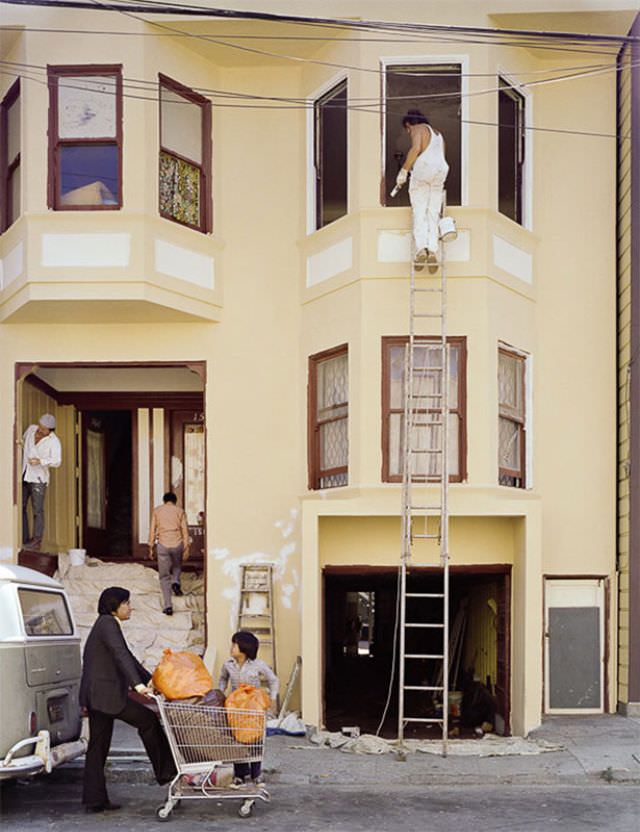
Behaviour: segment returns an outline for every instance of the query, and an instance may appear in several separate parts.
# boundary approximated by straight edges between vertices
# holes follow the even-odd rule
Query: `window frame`
[[[381,408],[382,483],[402,483],[402,474],[390,475],[390,461],[389,456],[391,415],[398,413],[404,415],[404,405],[400,408],[390,408],[390,384],[391,380],[390,367],[391,348],[395,346],[405,346],[409,341],[409,336],[382,336]],[[458,408],[449,407],[449,413],[458,415],[458,474],[450,474],[449,483],[465,482],[468,476],[467,469],[467,383],[466,379],[467,357],[467,336],[447,336],[447,345],[458,347]],[[420,340],[427,340],[436,343],[440,340],[439,336],[420,336]]]
[[[327,488],[343,488],[349,485],[349,460],[347,455],[347,465],[321,471],[319,457],[320,453],[319,430],[320,426],[333,421],[347,420],[347,436],[349,431],[349,396],[346,401],[347,411],[345,416],[338,417],[321,421],[317,420],[317,367],[320,362],[343,355],[347,355],[347,366],[349,370],[348,359],[349,351],[347,342],[338,346],[309,356],[308,361],[308,395],[307,412],[308,434],[308,490],[313,491],[323,490]],[[334,476],[343,473],[347,475],[347,483],[337,486],[323,486],[319,484],[322,477]]]
[[[526,207],[528,186],[527,177],[527,161],[528,157],[527,136],[527,98],[514,82],[510,81],[503,73],[498,73],[498,112],[497,151],[498,157],[497,182],[498,212],[525,228],[527,213]],[[516,157],[513,163],[514,191],[516,195],[515,204],[515,217],[511,217],[500,209],[500,165],[502,157],[500,149],[500,139],[502,130],[509,128],[500,121],[500,95],[505,95],[515,103],[517,116],[516,121],[515,135],[516,154],[521,156],[520,160]]]
[[[395,65],[433,66],[448,64],[459,64],[461,69],[460,108],[460,202],[459,208],[469,205],[469,54],[453,54],[409,56],[385,56],[380,59],[380,99],[382,103],[380,114],[380,132],[381,136],[380,155],[381,169],[380,202],[382,207],[394,207],[385,191],[386,175],[386,114],[387,110],[386,85],[387,67]]]
[[[348,97],[349,93],[347,75],[343,77],[325,91],[314,98],[313,105],[312,148],[313,155],[314,189],[314,231],[320,230],[347,215],[349,211],[349,144],[348,140],[349,124]],[[345,158],[346,163],[345,178],[345,211],[341,216],[319,225],[323,217],[322,188],[323,177],[318,174],[322,172],[321,160],[322,156],[321,150],[322,144],[322,106],[342,92],[344,90],[346,102],[345,109],[345,141],[346,145]]]
[[[124,204],[123,181],[123,64],[92,64],[64,65],[47,65],[47,81],[49,89],[49,104],[48,125],[49,131],[48,154],[48,207],[54,211],[106,211],[121,210]],[[66,76],[84,76],[114,75],[116,79],[116,136],[105,138],[81,138],[61,139],[58,134],[59,79]],[[113,205],[60,205],[60,188],[61,180],[59,147],[64,146],[91,145],[115,145],[118,153],[118,202]]]
[[[9,142],[8,137],[8,113],[10,109],[21,96],[20,78],[17,78],[14,83],[10,85],[0,104],[0,192],[3,197],[0,201],[0,233],[3,233],[14,224],[22,213],[22,204],[20,215],[10,222],[9,218],[13,212],[11,183],[12,177],[16,170],[21,168],[22,150],[22,118],[20,113],[20,147],[16,156],[12,161],[8,159]]]
[[[212,109],[211,100],[184,84],[162,73],[158,73],[158,173],[157,177],[158,193],[157,203],[159,216],[184,227],[203,233],[211,233],[213,220],[212,191],[212,142],[211,138],[212,120]],[[163,152],[200,170],[200,220],[197,226],[190,224],[162,211],[160,207],[159,169],[160,156]],[[161,87],[163,87],[197,105],[202,109],[202,147],[201,152],[202,160],[200,164],[162,145]]]
[[[503,418],[518,425],[518,432],[520,444],[520,470],[500,467],[500,441],[498,432],[498,486],[522,489],[528,488],[527,453],[527,407],[528,389],[527,356],[521,352],[500,343],[498,349],[498,394],[497,398],[498,422]],[[522,399],[522,418],[510,412],[502,412],[499,394],[499,358],[501,354],[518,361],[521,369]],[[519,485],[513,485],[499,482],[503,476],[521,480]]]

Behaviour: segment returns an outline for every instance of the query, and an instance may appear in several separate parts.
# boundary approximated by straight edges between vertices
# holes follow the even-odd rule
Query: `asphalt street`
[[[466,786],[461,783],[459,787],[392,785],[379,788],[322,784],[297,787],[290,784],[276,784],[271,789],[271,804],[257,804],[252,818],[238,818],[239,802],[209,800],[185,801],[172,814],[165,829],[188,830],[210,829],[271,832],[312,832],[318,830],[337,832],[396,832],[400,829],[465,832],[475,830],[515,832],[590,832],[595,829],[610,832],[638,832],[640,813],[640,785],[512,785]],[[154,811],[163,800],[165,790],[155,785],[115,782],[110,787],[111,800],[124,804],[120,811],[97,815],[86,815],[80,804],[80,783],[55,771],[51,776],[2,789],[2,832],[72,832],[76,830],[157,830],[159,822]]]

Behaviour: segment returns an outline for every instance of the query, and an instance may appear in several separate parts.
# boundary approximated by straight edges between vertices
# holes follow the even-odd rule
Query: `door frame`
[[[550,715],[592,715],[608,713],[609,709],[610,609],[610,581],[608,575],[563,575],[543,574],[542,615],[543,628],[541,636],[542,644],[542,674],[543,678],[542,693],[542,713]],[[549,684],[548,617],[548,587],[551,582],[557,582],[575,586],[582,584],[585,588],[590,585],[599,584],[597,590],[600,595],[598,607],[601,611],[599,631],[601,640],[600,651],[601,673],[601,708],[591,708],[567,709],[549,708]]]

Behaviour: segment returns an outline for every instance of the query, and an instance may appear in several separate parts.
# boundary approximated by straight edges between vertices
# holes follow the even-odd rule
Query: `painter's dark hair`
[[[246,655],[248,659],[255,659],[257,655],[259,647],[259,640],[253,633],[246,631],[239,631],[233,634],[231,641],[237,645],[240,651]]]
[[[402,121],[403,127],[407,125],[429,124],[427,117],[420,111],[416,109],[412,109],[407,112]]]
[[[105,614],[109,615],[117,610],[121,603],[129,600],[130,596],[129,590],[121,587],[114,586],[106,588],[101,594],[98,603],[98,613],[102,615]]]
[[[165,503],[169,502],[175,504],[177,504],[177,495],[173,492],[168,492],[163,495],[163,502]]]

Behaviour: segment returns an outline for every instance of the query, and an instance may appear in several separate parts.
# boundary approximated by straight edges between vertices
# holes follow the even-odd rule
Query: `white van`
[[[66,594],[61,584],[49,577],[34,570],[12,565],[0,565],[0,701],[2,705],[2,718],[0,722],[0,780],[34,775],[42,771],[49,772],[57,765],[86,753],[87,741],[79,708],[79,691],[81,672],[80,638],[77,633]]]

